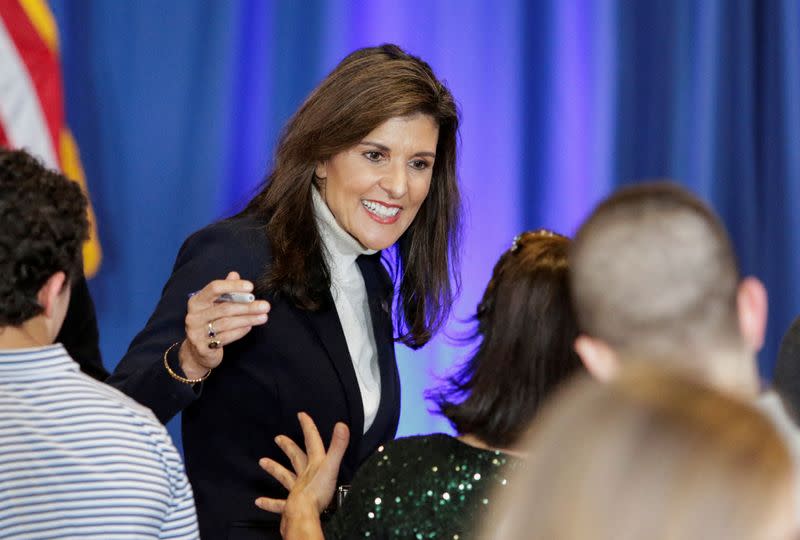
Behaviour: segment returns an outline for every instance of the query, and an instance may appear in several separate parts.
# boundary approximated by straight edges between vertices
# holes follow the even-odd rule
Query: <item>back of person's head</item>
[[[525,232],[516,238],[512,247],[502,255],[496,265],[475,316],[477,327],[474,338],[481,340],[475,353],[448,382],[446,386],[428,393],[435,402],[440,413],[449,419],[457,432],[474,435],[493,447],[508,448],[516,443],[543,403],[557,386],[582,366],[573,349],[573,343],[577,335],[577,326],[569,297],[567,261],[569,241],[566,237],[546,231]]]
[[[641,184],[619,190],[599,205],[579,229],[571,250],[571,283],[581,332],[604,341],[616,350],[651,356],[665,352],[671,357],[677,350],[700,346],[703,350],[707,342],[739,341],[736,303],[739,275],[734,254],[724,228],[712,211],[687,191],[675,184],[659,182]]]
[[[614,381],[603,385],[587,378],[576,381],[544,408],[531,434],[529,467],[500,494],[501,501],[483,537],[510,540],[672,540],[787,540],[795,538],[794,473],[790,454],[770,421],[747,403],[688,377],[656,370],[650,365],[624,370]]]
[[[40,289],[55,274],[63,272],[67,279],[64,287],[69,287],[69,279],[77,275],[81,267],[81,248],[88,235],[87,201],[78,184],[47,168],[25,151],[0,149],[0,327],[17,326],[42,313],[43,307],[37,298]]]
[[[695,368],[721,380],[725,376],[733,385],[754,386],[754,354],[762,344],[766,320],[766,291],[758,280],[750,278],[741,281],[734,253],[726,231],[715,214],[687,190],[669,182],[649,182],[621,189],[600,204],[578,230],[570,254],[570,281],[576,313],[581,333],[610,347],[619,358],[635,357],[658,361],[688,359],[703,359]],[[727,374],[715,362],[723,355],[728,355]]]

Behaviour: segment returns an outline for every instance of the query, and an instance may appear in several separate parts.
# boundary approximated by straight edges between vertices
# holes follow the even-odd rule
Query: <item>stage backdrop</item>
[[[796,210],[800,192],[800,2],[791,1],[681,0],[613,1],[317,0],[300,2],[266,1],[131,0],[127,1],[52,0],[60,31],[69,121],[79,142],[105,255],[100,271],[90,284],[98,310],[105,363],[112,369],[153,309],[181,242],[191,231],[238,210],[265,176],[279,129],[315,84],[347,53],[362,46],[393,42],[426,59],[455,92],[463,117],[460,175],[467,202],[462,295],[454,314],[464,320],[471,315],[498,256],[522,229],[547,227],[570,235],[596,202],[617,186],[644,178],[671,177],[693,189],[720,212],[732,234],[744,270],[764,279],[771,296],[769,334],[761,359],[762,374],[770,375],[781,333],[800,309],[800,215]],[[445,423],[427,413],[421,392],[468,351],[441,337],[419,352],[397,349],[404,388],[400,434],[448,429]],[[457,335],[467,327],[454,321],[449,333]]]

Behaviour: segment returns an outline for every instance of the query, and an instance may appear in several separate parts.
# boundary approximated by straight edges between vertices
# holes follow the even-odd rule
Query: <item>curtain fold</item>
[[[781,334],[800,309],[800,219],[796,210],[800,195],[800,4],[792,0],[657,0],[421,1],[315,0],[311,2],[150,0],[109,2],[51,0],[60,29],[68,118],[80,145],[105,253],[103,266],[92,282],[107,367],[112,369],[152,310],[182,241],[191,231],[241,208],[265,176],[281,126],[320,79],[348,52],[362,46],[394,41],[427,60],[452,89],[464,114],[460,174],[468,211],[465,226],[463,290],[449,334],[462,334],[498,257],[522,228],[548,227],[570,235],[594,204],[616,187],[644,178],[671,177],[695,191],[718,211],[729,228],[744,271],[764,279],[770,294],[770,322],[766,345],[760,357],[762,373],[769,377]],[[404,388],[402,434],[448,429],[446,423],[427,414],[421,393],[440,374],[471,351],[442,336],[420,352],[397,348]]]

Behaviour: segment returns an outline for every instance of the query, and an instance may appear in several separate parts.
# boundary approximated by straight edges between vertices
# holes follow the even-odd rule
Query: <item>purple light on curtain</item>
[[[264,120],[271,117],[271,98],[275,93],[273,70],[270,65],[269,44],[262,36],[271,34],[274,23],[274,6],[257,0],[242,0],[237,6],[236,14],[239,31],[234,34],[236,54],[230,67],[231,96],[226,102],[230,108],[228,115],[228,144],[225,150],[226,176],[223,186],[224,192],[220,199],[220,211],[224,216],[240,209],[253,193],[254,189],[264,177],[273,142],[268,130],[264,129]]]
[[[458,322],[471,316],[487,282],[496,259],[508,246],[520,227],[520,186],[519,133],[521,122],[519,107],[519,5],[517,1],[504,3],[502,9],[483,3],[467,3],[412,1],[400,3],[389,0],[337,1],[327,3],[325,63],[331,68],[346,54],[359,47],[393,42],[428,62],[440,78],[445,79],[460,106],[462,114],[460,176],[466,210],[464,232],[462,275],[463,285],[462,295],[453,310],[454,320],[447,330],[453,336],[463,335],[468,328]],[[435,376],[444,374],[470,351],[441,336],[416,353],[398,345],[397,352],[403,390],[400,435],[449,430],[449,425],[442,419],[428,414],[423,391],[439,383]]]
[[[439,22],[429,39],[416,45],[418,54],[429,60],[439,76],[446,80],[460,106],[462,114],[461,134],[460,177],[465,206],[464,239],[462,253],[462,294],[453,311],[453,320],[448,328],[449,335],[458,336],[473,328],[462,323],[473,315],[497,259],[521,228],[520,180],[524,180],[520,158],[520,131],[522,127],[519,93],[520,36],[519,15],[521,7],[518,2],[506,2],[501,10],[490,4],[466,3],[453,10],[449,2],[436,3],[433,18]],[[435,378],[421,378],[420,364],[437,374],[443,374],[471,353],[471,347],[457,347],[444,336],[440,336],[420,354],[399,350],[403,382],[409,389],[401,418],[400,433],[450,429],[442,420],[425,416],[421,398],[422,389],[436,384]]]
[[[614,37],[615,29],[614,9],[611,3],[583,1],[555,2],[552,47],[554,56],[551,76],[552,102],[548,139],[550,143],[545,191],[545,206],[542,210],[547,226],[566,234],[572,234],[593,205],[609,191],[612,185],[613,139],[616,62]]]

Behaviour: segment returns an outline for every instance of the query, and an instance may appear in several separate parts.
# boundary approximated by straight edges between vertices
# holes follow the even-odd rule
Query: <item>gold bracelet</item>
[[[206,374],[199,378],[195,379],[191,379],[183,377],[174,372],[171,368],[168,363],[168,354],[174,347],[183,342],[179,341],[180,342],[173,343],[165,352],[163,356],[164,365],[169,375],[174,379],[182,383],[189,384],[195,384],[206,380],[209,376],[213,369],[210,368]]]

